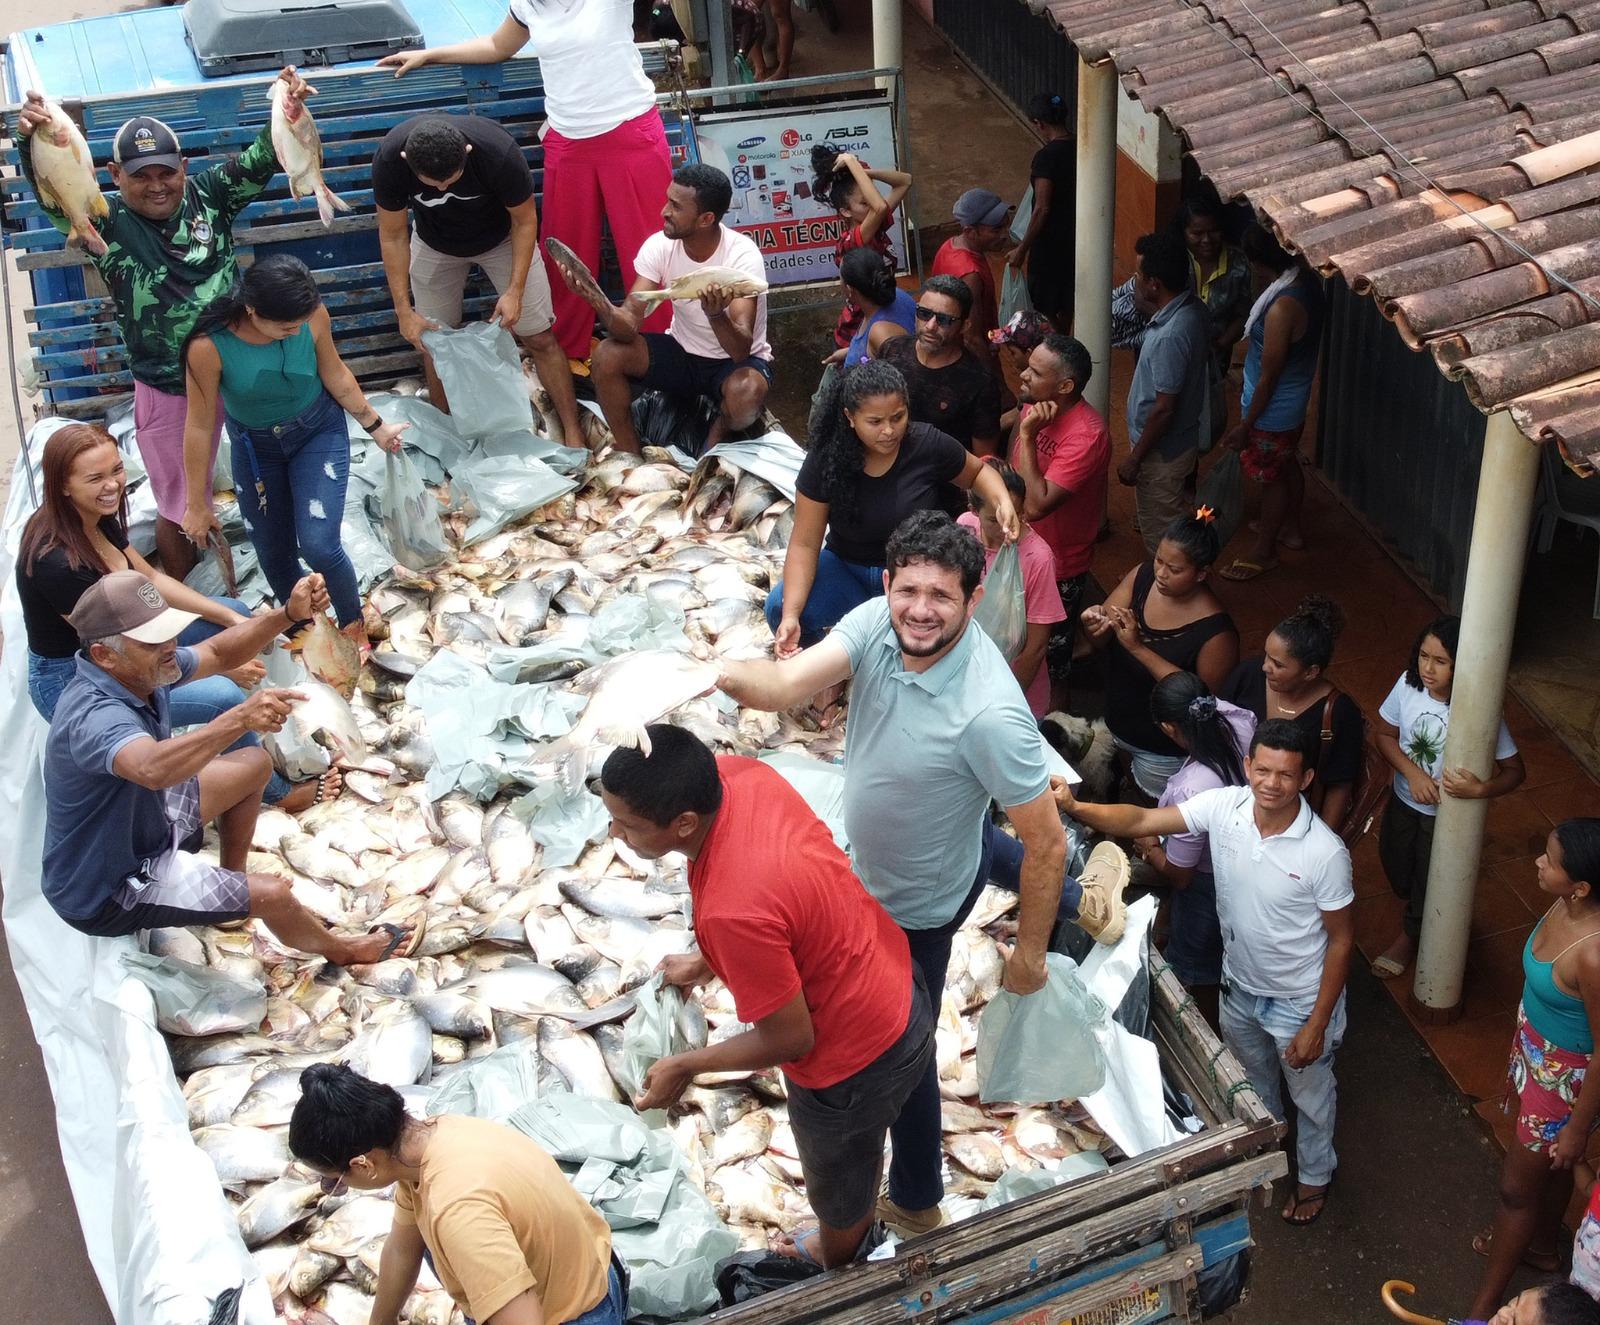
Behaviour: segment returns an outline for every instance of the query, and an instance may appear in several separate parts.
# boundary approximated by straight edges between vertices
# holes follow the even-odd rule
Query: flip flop
[[[1408,966],[1385,954],[1374,960],[1371,964],[1371,973],[1379,979],[1388,980],[1403,975]]]
[[[1561,1259],[1559,1253],[1553,1250],[1547,1251],[1539,1251],[1530,1246],[1522,1253],[1520,1265],[1542,1273],[1555,1273],[1561,1269]],[[1491,1253],[1493,1230],[1482,1230],[1472,1238],[1471,1247],[1475,1254],[1487,1258]]]
[[[313,804],[320,804],[328,800],[336,799],[342,790],[343,784],[343,776],[339,769],[331,768],[317,778],[317,792]],[[328,780],[335,777],[339,778],[339,787],[331,792],[328,787]]]
[[[392,956],[409,957],[414,954],[422,939],[426,928],[425,916],[419,913],[415,924],[410,928],[386,922],[380,924],[377,928],[389,934],[391,939],[375,961],[380,962]]]
[[[1237,558],[1219,572],[1223,578],[1233,582],[1244,582],[1252,580],[1277,568],[1279,563],[1275,560],[1268,563],[1262,563],[1246,558]]]
[[[788,1236],[795,1258],[821,1267],[818,1248],[820,1240],[820,1226],[814,1224],[796,1230]],[[781,1251],[777,1254],[790,1254]]]
[[[1332,1184],[1331,1182],[1320,1191],[1307,1195],[1300,1195],[1297,1188],[1289,1211],[1280,1213],[1284,1223],[1299,1228],[1309,1227],[1319,1220],[1325,1209]],[[1314,1203],[1316,1208],[1308,1217],[1300,1217],[1301,1208]]]

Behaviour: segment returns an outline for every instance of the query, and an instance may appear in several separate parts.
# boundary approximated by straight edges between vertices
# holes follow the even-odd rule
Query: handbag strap
[[[1333,737],[1332,719],[1334,704],[1341,694],[1340,690],[1335,686],[1331,686],[1322,706],[1319,748],[1315,771],[1320,776],[1322,771],[1322,767],[1331,748]]]

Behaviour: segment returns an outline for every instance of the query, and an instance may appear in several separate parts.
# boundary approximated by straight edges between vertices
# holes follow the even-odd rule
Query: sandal
[[[340,795],[343,785],[343,775],[340,769],[331,768],[316,779],[317,789],[313,804],[320,804],[326,801],[335,799]],[[330,790],[329,783],[330,779],[337,779],[336,783]]]
[[[386,922],[380,924],[377,928],[389,934],[390,940],[376,961],[380,962],[386,960],[392,956],[409,957],[414,955],[424,936],[426,924],[424,915],[419,912],[414,925],[409,928]]]
[[[1561,1257],[1556,1250],[1538,1250],[1530,1246],[1523,1251],[1520,1261],[1520,1265],[1542,1273],[1557,1273],[1561,1268]],[[1471,1239],[1471,1247],[1475,1254],[1487,1258],[1491,1252],[1493,1237],[1493,1228],[1481,1231]]]
[[[1409,963],[1402,963],[1385,953],[1373,961],[1370,968],[1373,975],[1381,980],[1389,980],[1404,974],[1408,967]]]
[[[1244,582],[1252,580],[1277,568],[1279,564],[1276,560],[1264,563],[1245,558],[1237,558],[1218,573],[1225,579],[1235,582]]]
[[[1303,1195],[1299,1192],[1298,1185],[1287,1209],[1280,1213],[1284,1223],[1299,1228],[1306,1228],[1316,1223],[1324,1212],[1332,1185],[1331,1181],[1319,1191]],[[1303,1208],[1314,1204],[1315,1208],[1309,1216],[1301,1216]]]

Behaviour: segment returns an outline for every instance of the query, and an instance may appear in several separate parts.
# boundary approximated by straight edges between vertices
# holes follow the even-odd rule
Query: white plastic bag
[[[514,457],[475,457],[458,466],[451,476],[452,491],[475,518],[462,536],[463,547],[481,540],[497,532],[506,525],[573,489],[577,483],[538,460]]]
[[[456,330],[425,331],[422,337],[446,393],[455,430],[464,439],[534,428],[533,412],[516,344],[509,333],[496,322],[481,322]]]
[[[1055,952],[1046,954],[1047,980],[1044,988],[1029,996],[1019,996],[1002,989],[985,1008],[979,1019],[976,1056],[980,1099],[985,1103],[1045,1104],[1075,1099],[1097,1092],[1105,1082],[1107,1065],[1095,1028],[1108,1024],[1111,1016],[1105,1003],[1088,989],[1071,958]]]
[[[380,505],[383,530],[391,554],[396,562],[414,571],[426,571],[442,563],[450,550],[444,535],[438,502],[424,484],[403,450],[400,454],[386,453],[386,477]]]
[[[1003,276],[998,309],[998,323],[1002,328],[1008,325],[1017,313],[1032,311],[1033,307],[1029,293],[1025,274],[1008,265]]]
[[[633,1097],[640,1093],[646,1073],[660,1059],[689,1051],[691,1047],[683,1025],[684,995],[679,988],[665,986],[662,973],[658,972],[638,990],[634,1011],[625,1023],[621,1053],[623,1085]]]
[[[1024,586],[1017,543],[1006,543],[996,554],[984,581],[984,594],[973,616],[1009,663],[1021,653],[1026,641],[1028,627]]]
[[[123,952],[120,960],[133,976],[150,989],[155,1008],[158,1028],[169,1033],[190,1036],[206,1036],[256,1029],[266,1015],[266,995],[261,985],[245,983],[212,969],[171,958],[164,958],[141,952]]]

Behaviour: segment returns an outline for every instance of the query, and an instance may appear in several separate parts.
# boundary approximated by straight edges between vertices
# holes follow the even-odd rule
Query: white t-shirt
[[[1223,942],[1225,978],[1243,992],[1264,997],[1299,998],[1316,993],[1320,985],[1328,940],[1321,913],[1349,907],[1354,901],[1350,857],[1342,841],[1301,799],[1299,813],[1288,831],[1263,839],[1255,823],[1253,792],[1247,787],[1223,787],[1202,792],[1177,806],[1190,832],[1208,834]]]
[[[697,262],[686,253],[683,243],[657,231],[641,246],[635,261],[636,275],[664,288],[674,280],[707,266],[728,266],[764,281],[767,275],[760,249],[748,236],[723,225],[719,245],[707,262]],[[673,301],[673,318],[668,331],[688,353],[706,358],[728,359],[697,299]],[[767,339],[767,296],[758,296],[750,356],[771,360],[772,348]]]
[[[655,92],[632,36],[633,0],[510,0],[510,17],[529,31],[531,50],[540,62],[548,126],[569,139],[597,137],[655,108]]]
[[[1441,775],[1449,715],[1449,703],[1434,699],[1425,688],[1413,688],[1402,674],[1379,709],[1380,717],[1398,730],[1398,742],[1402,752],[1425,772],[1437,780]],[[1412,809],[1429,816],[1437,815],[1437,805],[1418,804],[1410,794],[1407,779],[1397,771],[1393,779],[1394,793]],[[1496,742],[1495,759],[1502,760],[1517,754],[1517,749],[1502,718]]]

